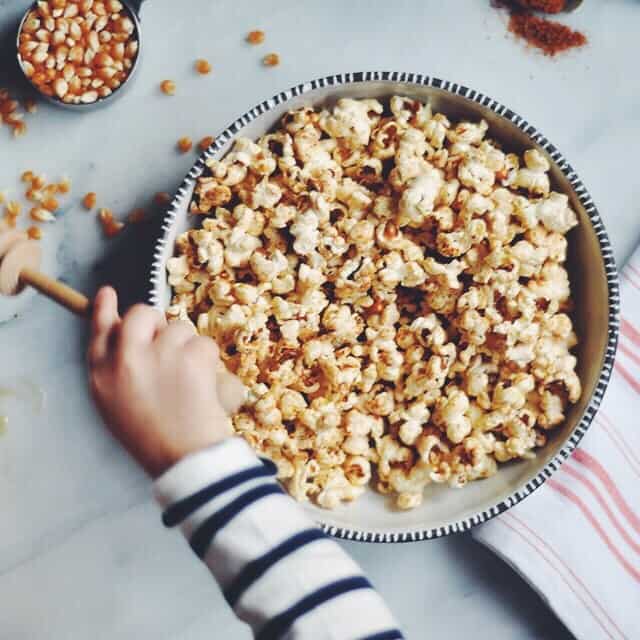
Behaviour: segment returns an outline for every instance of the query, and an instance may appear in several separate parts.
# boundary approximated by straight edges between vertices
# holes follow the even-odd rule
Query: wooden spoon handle
[[[20,281],[24,284],[32,286],[40,292],[79,316],[88,317],[91,313],[92,302],[84,295],[63,283],[47,276],[37,270],[25,267],[20,273]],[[218,372],[217,383],[217,391],[220,402],[226,413],[230,415],[236,412],[246,400],[246,388],[235,375],[223,368]]]
[[[20,273],[20,279],[22,283],[27,284],[33,287],[43,294],[67,308],[67,309],[80,316],[86,317],[90,315],[92,303],[88,298],[79,292],[65,284],[59,281],[49,277],[39,271],[25,267]]]

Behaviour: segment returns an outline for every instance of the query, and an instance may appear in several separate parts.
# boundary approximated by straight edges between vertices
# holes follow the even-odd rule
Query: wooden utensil
[[[23,231],[10,230],[0,233],[0,294],[5,295],[14,295],[18,293],[27,285],[31,286],[76,314],[82,316],[88,316],[91,308],[91,302],[87,297],[65,284],[46,275],[39,271],[41,260],[41,249],[39,243],[29,239]]]
[[[41,260],[41,249],[38,241],[30,240],[24,231],[10,229],[0,232],[0,294],[9,296],[18,294],[26,285],[32,287],[77,315],[88,318],[91,314],[92,302],[89,298],[67,285],[39,271]],[[239,398],[246,399],[246,388],[236,376],[221,367],[218,371],[216,383],[218,398],[224,410],[230,415],[239,409]]]

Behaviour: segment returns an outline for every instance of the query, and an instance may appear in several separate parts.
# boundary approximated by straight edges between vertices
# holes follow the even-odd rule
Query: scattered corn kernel
[[[107,237],[112,237],[120,233],[124,227],[124,223],[119,221],[112,220],[112,221],[103,225],[103,231]]]
[[[27,234],[30,239],[39,240],[42,238],[42,232],[41,228],[34,226],[30,226],[27,230]]]
[[[33,189],[33,187],[24,192],[27,199],[33,202],[41,202],[43,198],[43,196],[41,192],[37,190]]]
[[[34,179],[34,175],[32,171],[26,171],[21,174],[21,180],[24,182],[30,182]]]
[[[30,211],[30,216],[32,220],[39,222],[53,222],[56,218],[51,212],[44,208],[39,206],[35,206]]]
[[[191,138],[186,136],[179,139],[177,143],[178,149],[183,153],[187,153],[192,149],[193,145]]]
[[[83,206],[88,210],[91,210],[96,204],[97,198],[96,193],[92,192],[88,192],[84,197],[82,201]]]
[[[206,151],[211,145],[214,141],[214,137],[212,136],[206,136],[199,141],[198,146],[201,151]]]
[[[246,39],[250,44],[254,45],[261,44],[265,40],[265,35],[264,31],[260,30],[253,30],[248,33]]]
[[[32,98],[28,98],[24,100],[24,105],[25,109],[28,113],[32,114],[37,112],[37,105],[36,101]]]
[[[38,190],[42,189],[45,185],[46,184],[46,180],[44,176],[39,176],[35,175],[31,181],[32,187],[33,189]]]
[[[13,133],[14,137],[19,137],[25,134],[27,129],[26,123],[22,122],[18,122],[14,124],[13,125]]]
[[[19,105],[18,101],[14,99],[8,99],[3,102],[0,106],[0,112],[4,114],[10,114],[16,111]]]
[[[9,215],[17,217],[20,213],[21,211],[21,207],[20,203],[14,200],[9,202],[6,206],[7,212]]]
[[[204,75],[209,74],[212,68],[210,63],[204,59],[198,59],[195,64],[195,68],[198,73]]]
[[[57,199],[49,195],[43,202],[43,207],[51,212],[57,211],[59,207],[59,203]]]
[[[24,113],[18,111],[19,106],[19,102],[11,96],[6,88],[0,88],[0,124],[5,123],[13,130],[13,135],[16,137],[25,133],[26,129],[26,125],[23,121]]]
[[[124,223],[120,221],[115,220],[112,211],[107,208],[99,208],[98,215],[104,234],[108,237],[112,237],[118,234],[124,227]]]
[[[58,192],[64,194],[66,194],[70,192],[71,188],[71,182],[70,178],[66,177],[64,177],[57,185]]]
[[[15,128],[18,124],[22,123],[24,114],[15,112],[8,114],[4,114],[3,119],[4,117],[4,122]]]
[[[16,224],[17,216],[14,216],[6,212],[4,216],[4,218],[8,227],[12,228],[16,227]]]
[[[113,214],[111,210],[107,208],[100,208],[98,211],[98,216],[101,222],[105,223],[109,222],[113,220]]]
[[[165,80],[161,82],[160,87],[162,92],[167,95],[174,95],[176,88],[175,82],[169,80]]]
[[[154,196],[154,203],[159,206],[165,206],[170,202],[171,198],[170,194],[166,192],[157,192]]]
[[[266,66],[271,67],[279,65],[280,61],[279,55],[275,53],[271,53],[264,56],[263,61],[263,65]]]
[[[125,223],[115,220],[112,211],[107,208],[100,208],[98,212],[98,216],[104,233],[108,238],[116,235],[121,231]]]
[[[127,217],[127,221],[131,223],[138,223],[143,222],[146,218],[146,211],[142,208],[137,208],[132,210]]]

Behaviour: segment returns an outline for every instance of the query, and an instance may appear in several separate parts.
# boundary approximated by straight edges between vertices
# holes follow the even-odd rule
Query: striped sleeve
[[[227,601],[239,618],[250,625],[257,640],[312,638],[320,640],[395,640],[403,637],[386,605],[354,561],[332,540],[325,535],[281,488],[275,479],[275,466],[269,461],[258,458],[246,442],[238,438],[233,438],[185,458],[159,478],[155,484],[155,495],[163,510],[163,523],[169,527],[179,526],[196,554],[205,562],[219,584]]]

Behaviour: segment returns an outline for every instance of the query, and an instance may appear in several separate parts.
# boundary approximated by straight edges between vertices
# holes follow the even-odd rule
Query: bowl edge
[[[612,373],[617,347],[619,328],[620,298],[617,267],[609,238],[596,206],[577,174],[561,152],[540,131],[511,109],[490,97],[464,85],[419,73],[386,71],[362,71],[333,74],[299,84],[259,103],[228,125],[209,148],[199,157],[184,178],[162,220],[161,233],[157,240],[149,278],[150,286],[146,302],[158,308],[160,304],[158,285],[166,273],[162,259],[171,227],[182,199],[206,166],[204,162],[234,136],[243,127],[257,117],[292,98],[319,88],[376,81],[402,82],[437,88],[478,103],[510,121],[546,151],[567,179],[587,214],[597,238],[607,280],[608,300],[608,318],[607,343],[597,383],[584,411],[570,435],[555,456],[533,477],[521,487],[490,507],[463,519],[428,529],[394,530],[376,530],[348,528],[318,521],[318,525],[331,536],[350,541],[382,543],[403,543],[432,539],[466,531],[499,515],[520,502],[541,486],[562,464],[576,448],[590,426],[600,406]]]

